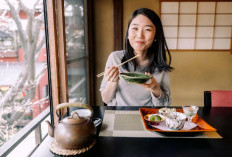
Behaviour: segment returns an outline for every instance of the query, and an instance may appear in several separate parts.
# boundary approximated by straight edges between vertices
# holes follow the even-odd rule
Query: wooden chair
[[[232,91],[220,90],[214,90],[210,91],[204,91],[204,107],[208,108],[213,107],[232,107]]]

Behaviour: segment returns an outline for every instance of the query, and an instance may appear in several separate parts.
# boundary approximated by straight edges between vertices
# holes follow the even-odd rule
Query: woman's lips
[[[136,43],[140,44],[144,44],[146,42],[142,41],[136,41]]]

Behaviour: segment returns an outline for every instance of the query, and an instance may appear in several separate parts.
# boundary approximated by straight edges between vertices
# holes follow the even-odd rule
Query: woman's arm
[[[118,85],[119,77],[119,71],[117,67],[113,66],[112,67],[108,67],[104,75],[104,78],[107,79],[107,84],[105,88],[101,91],[102,101],[107,104],[108,103],[112,100],[114,96]]]
[[[170,95],[170,89],[169,73],[165,73],[162,78],[160,85],[153,76],[150,81],[151,82],[142,84],[143,86],[149,90],[150,90],[152,97],[154,105],[155,103],[158,106],[166,106],[171,104]],[[150,75],[148,72],[147,75]]]

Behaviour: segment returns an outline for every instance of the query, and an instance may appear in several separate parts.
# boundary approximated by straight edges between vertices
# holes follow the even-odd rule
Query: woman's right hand
[[[104,74],[104,77],[110,82],[118,82],[119,80],[119,71],[118,67],[113,66],[111,67],[107,67],[107,69]]]

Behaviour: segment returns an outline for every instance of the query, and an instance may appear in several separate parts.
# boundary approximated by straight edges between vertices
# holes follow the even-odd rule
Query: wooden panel
[[[64,1],[62,0],[58,1],[52,0],[51,1],[47,1],[47,11],[49,39],[50,56],[51,74],[52,93],[53,107],[53,111],[55,125],[59,120],[56,114],[56,106],[61,103],[68,102],[68,88],[67,83],[66,52],[66,44],[65,35],[64,14]],[[62,109],[61,115],[64,115],[67,111],[67,109]]]
[[[86,47],[87,61],[86,59],[87,65],[87,81],[88,81],[87,85],[89,90],[88,91],[88,99],[89,105],[96,105],[96,81],[95,83],[96,75],[96,66],[95,68],[96,62],[96,55],[94,49],[94,34],[93,9],[93,2],[92,0],[88,0],[84,2],[85,8],[85,12],[86,18],[85,20],[87,24],[86,32],[87,36],[85,39],[86,39]]]
[[[114,50],[122,50],[123,48],[123,0],[113,0],[114,12]]]
[[[60,97],[59,78],[59,72],[58,59],[57,40],[57,36],[56,32],[57,32],[55,12],[55,2],[54,0],[45,1],[47,2],[47,9],[48,27],[49,37],[50,61],[51,75],[52,93],[53,110],[54,120],[55,125],[59,121],[57,116],[56,115],[56,107],[60,102],[59,97]]]
[[[56,16],[57,20],[57,32],[58,36],[57,43],[58,41],[59,66],[59,77],[60,83],[59,81],[60,87],[60,92],[59,96],[60,94],[59,100],[60,98],[60,103],[63,103],[68,102],[68,88],[67,71],[67,67],[66,48],[66,42],[65,29],[64,10],[64,0],[55,1],[57,2]],[[62,111],[61,115],[63,115],[67,112],[67,108],[63,108]]]
[[[57,28],[58,34],[58,42],[59,60],[59,69],[60,85],[60,89],[62,89],[62,91],[60,94],[60,101],[61,103],[68,102],[68,89],[67,72],[67,66],[66,47],[66,43],[65,28],[64,11],[64,0],[60,0],[58,1],[57,2],[57,17],[58,30]]]

